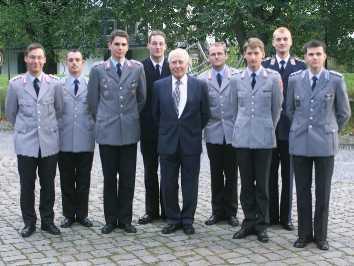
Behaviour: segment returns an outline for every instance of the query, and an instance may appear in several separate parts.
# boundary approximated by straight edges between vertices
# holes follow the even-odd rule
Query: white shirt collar
[[[187,85],[187,74],[183,74],[185,75],[180,79],[181,83],[181,84],[186,85]],[[177,79],[172,75],[172,82],[173,88],[175,87]]]
[[[74,76],[70,74],[69,75],[68,79],[69,83],[70,84],[74,84],[75,79],[77,79],[79,82],[80,85],[81,81],[81,75],[77,77]]]
[[[121,65],[122,68],[125,62],[125,58],[122,58],[118,61],[111,56],[111,58],[110,59],[114,66],[116,67],[117,63],[119,62]]]
[[[33,76],[32,74],[28,72],[28,76],[31,83],[32,81],[32,84],[36,77],[39,81],[39,82],[43,82],[42,81],[44,75],[42,71],[41,74],[37,77]]]
[[[309,75],[309,79],[312,85],[312,80],[313,76],[316,76],[318,81],[323,71],[323,68],[322,68],[319,73],[315,75],[315,74],[312,73],[310,69],[308,69]]]
[[[251,75],[253,72],[256,73],[256,76],[259,76],[263,68],[262,66],[256,71],[251,70],[248,66],[247,68],[247,72],[249,76],[250,78],[251,76]]]
[[[222,69],[218,71],[212,67],[212,73],[215,77],[219,72],[223,78],[225,75],[225,67],[226,69],[225,64]]]
[[[156,67],[156,65],[159,64],[161,70],[164,61],[164,57],[163,56],[160,62],[158,62],[154,61],[152,57],[150,55],[150,59],[155,69]]]
[[[286,58],[282,59],[284,58],[280,58],[277,54],[276,57],[276,59],[278,63],[279,67],[281,67],[280,61],[283,60],[285,61],[284,68],[285,68],[290,58],[290,53]]]

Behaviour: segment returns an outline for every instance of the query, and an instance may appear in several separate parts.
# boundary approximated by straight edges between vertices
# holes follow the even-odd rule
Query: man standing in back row
[[[139,218],[138,223],[141,224],[147,224],[160,217],[159,210],[161,205],[161,218],[165,218],[165,214],[159,187],[158,168],[158,155],[157,151],[158,133],[158,129],[156,124],[152,117],[152,96],[153,84],[155,81],[168,76],[170,73],[167,60],[164,56],[167,47],[166,44],[166,37],[164,33],[160,31],[152,31],[149,36],[147,45],[150,53],[150,56],[142,62],[143,64],[146,78],[147,88],[147,94],[146,103],[140,115],[141,135],[141,139],[140,146],[144,164],[145,200],[145,215]]]
[[[285,116],[286,101],[283,101],[282,109],[283,109],[276,129],[277,147],[272,150],[272,160],[269,179],[269,211],[270,225],[280,224],[283,228],[290,231],[294,230],[291,217],[292,207],[293,181],[293,172],[292,165],[289,154],[289,145],[288,140],[290,125],[290,120]],[[281,76],[283,84],[283,91],[284,99],[286,99],[288,79],[290,74],[299,70],[305,69],[306,67],[305,63],[301,60],[290,55],[290,49],[292,45],[292,37],[290,31],[284,27],[279,27],[274,31],[272,44],[276,51],[275,57],[267,59],[262,62],[263,67],[272,69],[279,72]],[[278,180],[279,165],[281,165],[281,175],[282,185],[280,203],[279,207],[279,187]]]
[[[139,61],[125,59],[128,48],[128,44],[129,36],[125,31],[119,30],[115,30],[111,34],[108,45],[111,55],[109,59],[93,67],[91,71],[88,86],[88,105],[96,121],[96,141],[99,145],[100,154],[104,179],[104,190],[103,194],[104,202],[104,211],[106,224],[101,231],[104,234],[110,234],[117,226],[128,233],[135,233],[136,229],[132,224],[132,215],[136,168],[137,144],[140,138],[140,131],[139,114],[145,104],[146,96],[146,83],[144,70],[142,65]],[[119,174],[119,180],[117,183],[117,174]]]

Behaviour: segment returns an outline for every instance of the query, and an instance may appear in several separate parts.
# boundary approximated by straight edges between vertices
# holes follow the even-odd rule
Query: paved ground
[[[210,184],[209,163],[206,155],[202,153],[202,164],[200,177],[199,196],[195,225],[196,234],[192,236],[186,236],[180,231],[167,237],[159,233],[164,223],[156,223],[144,226],[137,226],[138,233],[130,236],[117,228],[111,235],[102,235],[99,230],[104,222],[102,203],[102,176],[100,162],[96,153],[90,195],[89,213],[95,224],[93,228],[88,229],[75,225],[69,229],[62,229],[62,236],[52,236],[42,232],[37,223],[37,232],[28,239],[22,239],[19,235],[19,230],[23,227],[19,206],[19,180],[16,167],[16,158],[13,153],[11,133],[0,132],[0,265],[54,264],[59,265],[135,265],[139,264],[164,265],[220,265],[231,264],[254,265],[285,265],[290,264],[313,265],[354,265],[354,150],[341,150],[336,159],[336,168],[332,188],[328,239],[330,244],[330,250],[326,252],[320,251],[312,244],[302,250],[291,247],[296,238],[296,232],[288,232],[276,227],[270,228],[269,233],[272,240],[267,244],[263,244],[257,241],[255,236],[251,236],[244,240],[232,240],[232,234],[239,228],[233,228],[226,224],[222,224],[214,226],[205,226],[204,221],[210,214]],[[142,159],[139,153],[137,170],[136,187],[134,203],[134,224],[144,211],[144,193]],[[56,223],[61,221],[61,196],[59,186],[59,178],[56,177],[56,201],[55,205]],[[295,201],[293,214],[295,224],[297,219]],[[238,219],[242,220],[242,210],[239,209]],[[37,196],[39,191],[37,183]]]

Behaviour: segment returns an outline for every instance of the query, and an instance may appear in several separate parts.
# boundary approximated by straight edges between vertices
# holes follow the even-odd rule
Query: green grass
[[[354,99],[354,73],[345,73],[344,75],[348,91],[348,94],[351,99]]]

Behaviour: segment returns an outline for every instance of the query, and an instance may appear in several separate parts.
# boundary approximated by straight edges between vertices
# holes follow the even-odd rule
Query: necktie
[[[315,76],[313,76],[312,79],[312,86],[311,87],[312,91],[315,89],[318,78]]]
[[[116,67],[118,76],[121,77],[122,72],[121,68],[121,64],[119,63],[117,63]]]
[[[256,73],[253,72],[251,75],[252,79],[251,83],[252,89],[254,89],[256,82]]]
[[[282,60],[280,62],[281,67],[280,68],[280,72],[284,72],[285,68],[284,65],[285,67],[285,62],[286,61]]]
[[[219,87],[221,86],[222,82],[222,77],[220,73],[216,73],[218,74],[216,76]]]
[[[157,79],[160,79],[161,74],[160,71],[160,65],[158,64],[156,64],[155,69]]]
[[[174,88],[173,96],[175,104],[177,115],[178,117],[179,115],[179,109],[180,95],[180,91],[179,87],[181,83],[180,79],[179,81],[178,79],[176,82],[175,90]]]
[[[38,96],[40,88],[38,82],[39,84],[39,79],[37,78],[35,78],[33,82],[33,86],[37,95]]]
[[[74,82],[74,93],[76,96],[79,88],[79,80],[75,79]]]

